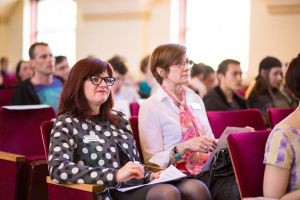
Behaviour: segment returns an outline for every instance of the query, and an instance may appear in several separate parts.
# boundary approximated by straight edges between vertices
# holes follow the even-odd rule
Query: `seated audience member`
[[[217,75],[219,82],[218,86],[208,92],[203,98],[205,106],[207,111],[216,110],[222,111],[223,110],[233,110],[246,109],[246,101],[236,94],[236,92],[242,85],[242,72],[240,66],[240,62],[232,59],[226,59],[219,64],[217,72]]]
[[[54,76],[58,78],[63,82],[67,79],[70,69],[67,58],[64,56],[56,56],[55,59],[55,65]]]
[[[4,88],[4,79],[2,74],[0,72],[0,89],[3,88]]]
[[[266,165],[264,177],[263,192],[265,197],[287,200],[298,199],[300,198],[300,120],[300,106],[298,105],[294,112],[287,117],[274,127],[269,137],[266,145],[264,162]],[[299,100],[300,98],[300,87],[299,83],[300,77],[300,54],[291,61],[288,67],[285,80],[288,88],[295,98]]]
[[[109,63],[96,58],[86,58],[77,62],[71,70],[69,76],[65,82],[60,102],[59,113],[56,119],[50,139],[49,156],[49,172],[53,181],[57,183],[76,183],[97,184],[106,186],[111,188],[122,187],[127,184],[133,185],[137,185],[148,182],[159,177],[159,173],[152,173],[144,168],[140,161],[137,148],[128,122],[122,113],[112,111],[113,99],[111,93],[111,87],[115,81],[113,77],[113,70]],[[152,200],[163,199],[167,200],[172,199],[176,200],[185,199],[210,199],[210,195],[205,185],[200,181],[192,179],[183,179],[170,183],[151,185],[124,192],[108,189],[98,195],[96,199],[110,199],[109,196],[113,199],[142,199]]]
[[[150,55],[144,57],[141,62],[140,65],[140,69],[144,75],[144,80],[142,80],[139,84],[139,90],[138,92],[142,99],[143,98],[148,98],[151,94],[151,89],[156,85],[156,81],[153,76],[150,69],[149,65]]]
[[[16,74],[17,82],[20,83],[23,81],[24,81],[33,77],[34,73],[34,70],[29,61],[20,60],[17,65],[16,68]]]
[[[204,64],[202,63],[196,64],[194,62],[191,68],[191,80],[189,82],[188,87],[189,87],[196,93],[200,96],[203,97],[207,92],[206,86],[203,84],[202,79],[203,81],[204,71],[203,66]]]
[[[202,81],[206,88],[207,92],[211,90],[217,86],[218,85],[218,81],[216,73],[214,69],[210,66],[204,64],[203,67],[203,76]]]
[[[266,57],[260,62],[259,69],[259,74],[256,79],[255,83],[250,92],[247,101],[248,107],[252,108],[256,108],[260,110],[263,114],[265,121],[267,122],[266,110],[271,107],[278,108],[287,108],[292,106],[290,102],[286,96],[280,91],[280,87],[282,83],[282,71],[281,62],[277,58],[273,57]]]
[[[9,63],[8,58],[4,57],[1,57],[0,62],[0,72],[3,76],[8,75],[8,73]]]
[[[196,174],[200,172],[207,157],[207,152],[214,149],[215,145],[215,141],[206,114],[205,108],[201,97],[195,93],[185,85],[189,82],[190,74],[188,64],[188,59],[186,55],[186,48],[179,44],[166,44],[157,47],[154,51],[151,57],[150,66],[152,72],[157,81],[160,85],[156,92],[141,105],[139,113],[139,133],[141,145],[144,157],[146,163],[155,164],[165,168],[171,164],[175,164],[179,161],[185,160],[185,166],[189,173]]]
[[[128,72],[128,68],[125,63],[125,61],[122,57],[118,56],[114,56],[114,57],[108,60],[108,61],[112,66],[115,74],[116,80],[116,82],[112,88],[113,97],[115,102],[114,107],[114,109],[123,112],[126,116],[130,116],[129,104],[132,102],[136,102],[140,97],[134,87],[128,83],[127,84],[126,76]]]
[[[15,90],[13,96],[13,105],[19,105],[42,104],[46,104],[52,106],[56,110],[58,110],[58,102],[60,94],[62,87],[62,83],[58,78],[53,77],[54,67],[54,61],[53,56],[48,44],[44,43],[34,43],[29,50],[29,56],[32,64],[34,68],[34,76],[30,79],[28,79],[20,84]]]
[[[1,57],[0,62],[0,88],[9,87],[14,87],[16,84],[16,77],[14,73],[9,73],[8,68],[9,70],[9,62],[8,58],[4,57]]]

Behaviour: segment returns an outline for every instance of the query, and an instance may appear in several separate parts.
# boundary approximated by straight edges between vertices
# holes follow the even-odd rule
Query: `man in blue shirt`
[[[62,90],[62,82],[58,79],[53,76],[54,70],[54,58],[48,44],[44,43],[34,43],[29,50],[29,56],[35,71],[33,77],[21,83],[15,90],[13,96],[13,104],[15,105],[46,104],[52,106],[58,112],[58,102],[61,90]]]

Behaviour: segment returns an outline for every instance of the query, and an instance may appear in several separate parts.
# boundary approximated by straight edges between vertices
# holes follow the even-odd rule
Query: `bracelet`
[[[178,151],[177,146],[174,146],[173,151],[173,155],[177,161],[178,160],[181,158],[181,155]]]

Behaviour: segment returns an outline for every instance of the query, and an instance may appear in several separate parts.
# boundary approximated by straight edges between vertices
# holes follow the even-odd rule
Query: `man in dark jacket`
[[[34,68],[35,72],[33,77],[21,83],[15,90],[13,96],[13,104],[16,105],[44,104],[50,105],[56,110],[58,110],[58,102],[60,94],[62,87],[62,83],[58,78],[53,77],[54,69],[54,59],[51,51],[47,43],[35,43],[29,48],[29,53],[30,59]]]
[[[214,110],[220,110],[218,111],[227,110],[233,110],[246,109],[246,103],[244,99],[243,99],[235,93],[242,85],[242,72],[240,66],[240,62],[232,59],[226,59],[219,64],[217,72],[217,76],[219,80],[219,85],[212,90],[207,93],[203,98],[205,105],[207,111]]]

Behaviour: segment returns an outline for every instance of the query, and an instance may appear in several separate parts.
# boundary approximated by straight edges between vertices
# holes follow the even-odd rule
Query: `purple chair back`
[[[138,125],[138,117],[136,116],[132,116],[132,118],[131,116],[129,120],[132,130],[134,139],[135,139],[137,147],[139,154],[140,157],[142,161],[144,161],[141,147],[140,142],[139,136]]]
[[[129,104],[130,108],[130,112],[131,116],[138,116],[140,106],[138,102],[133,102]]]
[[[13,88],[6,88],[4,89],[0,89],[0,106],[9,105],[13,104],[12,103]]]
[[[264,171],[265,167],[263,163],[266,142],[269,135],[271,131],[264,130],[266,131],[261,131],[241,133],[233,133],[229,135],[227,139],[231,158],[234,169],[235,175],[238,185],[241,197],[241,198],[250,197],[263,196],[263,183]]]
[[[248,126],[252,127],[256,130],[265,130],[266,128],[263,118],[259,110],[257,109],[247,109],[243,110],[223,111],[208,111],[207,114],[209,122],[213,132],[215,138],[219,138],[227,126],[242,127]]]
[[[43,121],[49,120],[55,117],[55,111],[49,107],[49,108],[26,110],[8,110],[0,107],[0,151],[3,151],[18,154],[24,155],[27,157],[35,155],[44,155],[44,150],[42,141],[40,135],[40,126]]]
[[[49,148],[50,140],[50,136],[52,128],[54,124],[54,122],[52,121],[46,121],[42,122],[42,123],[40,127],[41,133],[41,134],[43,145],[44,151],[46,158],[48,158]]]
[[[296,109],[292,108],[269,108],[268,110],[267,108],[267,113],[269,121],[270,122],[271,128],[276,127],[274,126],[285,118]]]

